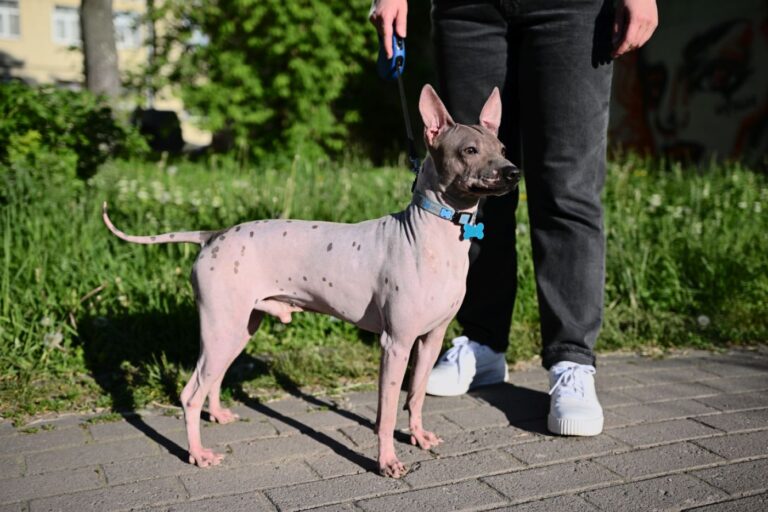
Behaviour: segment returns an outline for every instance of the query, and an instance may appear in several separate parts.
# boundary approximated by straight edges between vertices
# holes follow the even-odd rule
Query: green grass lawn
[[[86,184],[17,169],[0,168],[0,327],[0,415],[17,419],[47,411],[110,407],[120,410],[141,407],[151,402],[174,403],[197,357],[199,331],[188,275],[198,247],[194,245],[140,246],[122,243],[106,231],[100,219],[100,203],[107,199],[115,225],[129,233],[144,234],[175,230],[220,228],[250,219],[284,217],[354,222],[400,210],[409,203],[412,177],[404,169],[376,168],[354,162],[342,165],[298,158],[291,165],[242,169],[226,160],[207,165],[187,163],[172,165],[118,161],[108,164]],[[768,339],[768,222],[768,178],[731,164],[707,170],[668,168],[631,158],[610,165],[605,194],[608,247],[605,323],[598,349],[640,349],[658,352],[669,347],[711,347],[762,342]],[[374,385],[378,366],[377,338],[333,318],[300,313],[289,326],[267,320],[229,372],[225,394],[266,396],[282,389],[309,386],[329,390]],[[539,351],[538,319],[523,189],[519,220],[520,284],[508,360],[527,360]]]

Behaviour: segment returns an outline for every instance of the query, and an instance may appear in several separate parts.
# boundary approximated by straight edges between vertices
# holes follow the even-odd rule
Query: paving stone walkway
[[[722,353],[696,352],[660,359],[623,355],[601,357],[597,381],[606,415],[605,433],[595,438],[564,438],[547,435],[545,424],[548,402],[546,372],[534,367],[511,373],[511,383],[482,389],[460,398],[427,398],[424,423],[446,440],[434,451],[422,452],[406,443],[407,414],[401,413],[398,452],[412,470],[403,480],[384,479],[373,472],[376,441],[372,429],[377,401],[373,392],[353,393],[340,397],[295,396],[275,402],[236,405],[243,421],[225,426],[205,424],[203,441],[229,454],[221,466],[203,471],[185,463],[183,420],[155,410],[103,424],[82,416],[68,416],[36,423],[37,432],[19,430],[0,422],[0,512],[12,511],[225,510],[229,512],[266,510],[401,511],[499,510],[520,511],[643,511],[647,510],[768,511],[768,347]]]

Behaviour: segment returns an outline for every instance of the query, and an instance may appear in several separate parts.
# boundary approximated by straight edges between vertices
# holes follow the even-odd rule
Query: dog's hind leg
[[[222,408],[220,400],[220,391],[222,382],[224,377],[224,372],[219,379],[215,381],[208,394],[208,403],[209,411],[212,421],[224,424],[233,422],[239,419],[239,416],[227,408]],[[255,333],[264,317],[264,312],[253,310],[249,319],[248,328],[248,332],[249,336],[239,348],[233,352],[231,359],[227,365],[229,367],[237,356],[241,353],[251,336]]]
[[[237,328],[237,322],[232,321],[229,314],[223,318],[219,316],[215,317],[205,308],[200,308],[201,344],[201,353],[191,378],[182,392],[181,400],[184,411],[189,453],[189,462],[204,467],[219,464],[224,456],[202,446],[200,428],[200,415],[206,397],[222,379],[228,367],[248,340],[250,335],[245,327]],[[215,401],[218,402],[218,387]]]

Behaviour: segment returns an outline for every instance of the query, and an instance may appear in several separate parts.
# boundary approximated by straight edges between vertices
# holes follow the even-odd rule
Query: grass
[[[192,245],[138,246],[125,244],[108,234],[100,219],[100,202],[108,199],[115,224],[129,233],[153,233],[183,229],[214,229],[257,218],[289,217],[352,222],[403,209],[409,200],[411,175],[397,168],[373,168],[357,161],[342,165],[296,158],[288,165],[242,169],[226,160],[208,164],[111,162],[87,183],[69,181],[22,167],[0,168],[0,337],[0,415],[18,419],[48,411],[92,409],[132,410],[153,402],[174,403],[198,355],[197,319],[187,274],[198,249]],[[768,178],[732,164],[703,170],[657,165],[633,157],[611,164],[605,192],[608,250],[605,322],[598,349],[663,350],[672,347],[715,347],[768,340],[768,219],[763,209],[768,203]],[[377,338],[329,317],[301,313],[289,327],[267,320],[227,375],[225,398],[244,393],[264,397],[282,390],[308,386],[328,390],[373,386],[378,368]],[[519,208],[519,289],[508,360],[527,360],[539,351],[538,318],[525,208]]]

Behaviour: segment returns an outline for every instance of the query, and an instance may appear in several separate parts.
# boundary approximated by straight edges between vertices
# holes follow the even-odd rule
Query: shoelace
[[[585,396],[584,380],[590,376],[595,375],[596,371],[593,367],[576,364],[565,369],[560,373],[558,379],[549,392],[550,396],[559,388],[561,388],[561,394],[565,396]]]
[[[459,373],[459,377],[461,377],[461,369],[463,365],[462,363],[470,356],[474,358],[475,356],[473,351],[469,345],[470,341],[467,337],[460,337],[453,340],[453,348],[447,351],[444,356],[446,361],[457,364]]]

